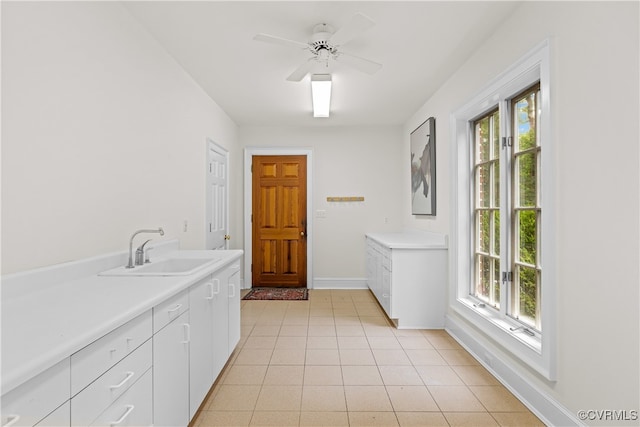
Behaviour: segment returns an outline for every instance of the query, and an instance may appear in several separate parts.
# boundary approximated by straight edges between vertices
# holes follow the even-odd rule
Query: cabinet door
[[[189,344],[190,336],[189,312],[186,311],[153,336],[153,421],[155,426],[186,426],[189,422]]]
[[[151,370],[149,370],[97,418],[90,426],[108,426],[112,427],[117,426],[125,426],[138,427],[155,425],[152,422],[152,407],[150,395],[152,388]],[[155,426],[162,425],[156,423]]]
[[[225,270],[217,275],[213,280],[214,284],[213,331],[213,375],[215,379],[222,370],[228,359],[229,337],[229,321],[228,317],[229,313],[229,288],[227,285],[228,272]]]
[[[213,318],[214,308],[214,296],[216,285],[211,276],[192,287],[189,291],[189,318],[191,327],[190,358],[190,417],[193,417],[215,380],[213,362],[214,358],[213,354],[214,322]]]
[[[228,329],[229,331],[227,359],[234,350],[240,339],[241,330],[240,305],[240,266],[239,265],[233,265],[229,268],[228,285],[229,292],[228,299],[229,310],[228,321]]]

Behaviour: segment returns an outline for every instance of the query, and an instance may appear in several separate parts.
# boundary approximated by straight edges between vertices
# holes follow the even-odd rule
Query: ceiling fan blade
[[[299,82],[310,72],[313,66],[315,61],[315,57],[312,57],[302,64],[288,76],[286,80],[289,81]]]
[[[368,74],[373,74],[377,72],[382,66],[382,64],[344,52],[340,52],[335,56],[335,60],[350,66],[358,70]]]
[[[256,40],[274,44],[282,45],[302,49],[309,49],[309,44],[283,38],[262,33],[256,35],[253,39]]]
[[[356,13],[348,23],[333,34],[330,41],[335,46],[343,45],[361,33],[374,26],[375,22],[367,16],[361,13]]]

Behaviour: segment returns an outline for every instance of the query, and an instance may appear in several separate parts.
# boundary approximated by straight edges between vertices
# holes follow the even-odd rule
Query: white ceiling
[[[326,125],[399,125],[405,122],[491,34],[493,29],[518,6],[518,2],[504,1],[407,1],[161,1],[123,2],[131,13],[238,125],[268,125],[291,126]],[[254,41],[252,37],[261,32],[303,42],[307,42],[316,23],[327,23],[339,30],[356,12],[362,12],[376,22],[375,26],[345,45],[342,50],[383,64],[383,68],[374,75],[365,74],[334,61],[328,69],[317,70],[333,74],[332,117],[323,119],[312,119],[309,76],[299,82],[286,81],[287,76],[311,55],[303,50]]]

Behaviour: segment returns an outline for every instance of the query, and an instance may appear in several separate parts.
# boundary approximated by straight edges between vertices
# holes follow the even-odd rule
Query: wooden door
[[[306,268],[306,164],[307,160],[305,155],[292,155],[290,156],[253,156],[252,169],[252,286],[295,287],[307,287]]]

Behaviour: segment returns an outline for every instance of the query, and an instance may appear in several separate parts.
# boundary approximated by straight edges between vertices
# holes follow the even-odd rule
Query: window
[[[486,338],[551,380],[555,378],[555,328],[556,294],[555,249],[553,144],[551,138],[549,46],[544,41],[485,87],[480,93],[452,114],[451,176],[452,208],[450,250],[450,293],[451,321],[458,327],[466,323],[465,332],[481,340]]]
[[[540,302],[541,269],[538,258],[540,243],[539,233],[541,212],[538,181],[540,177],[540,143],[537,130],[540,90],[538,83],[502,105],[504,109],[495,109],[473,121],[473,149],[474,237],[474,274],[469,294],[505,315],[521,323],[526,332],[541,331]],[[505,135],[501,135],[500,126],[501,120],[504,124]],[[504,295],[505,301],[501,301],[501,288]],[[501,245],[501,236],[506,237]]]

